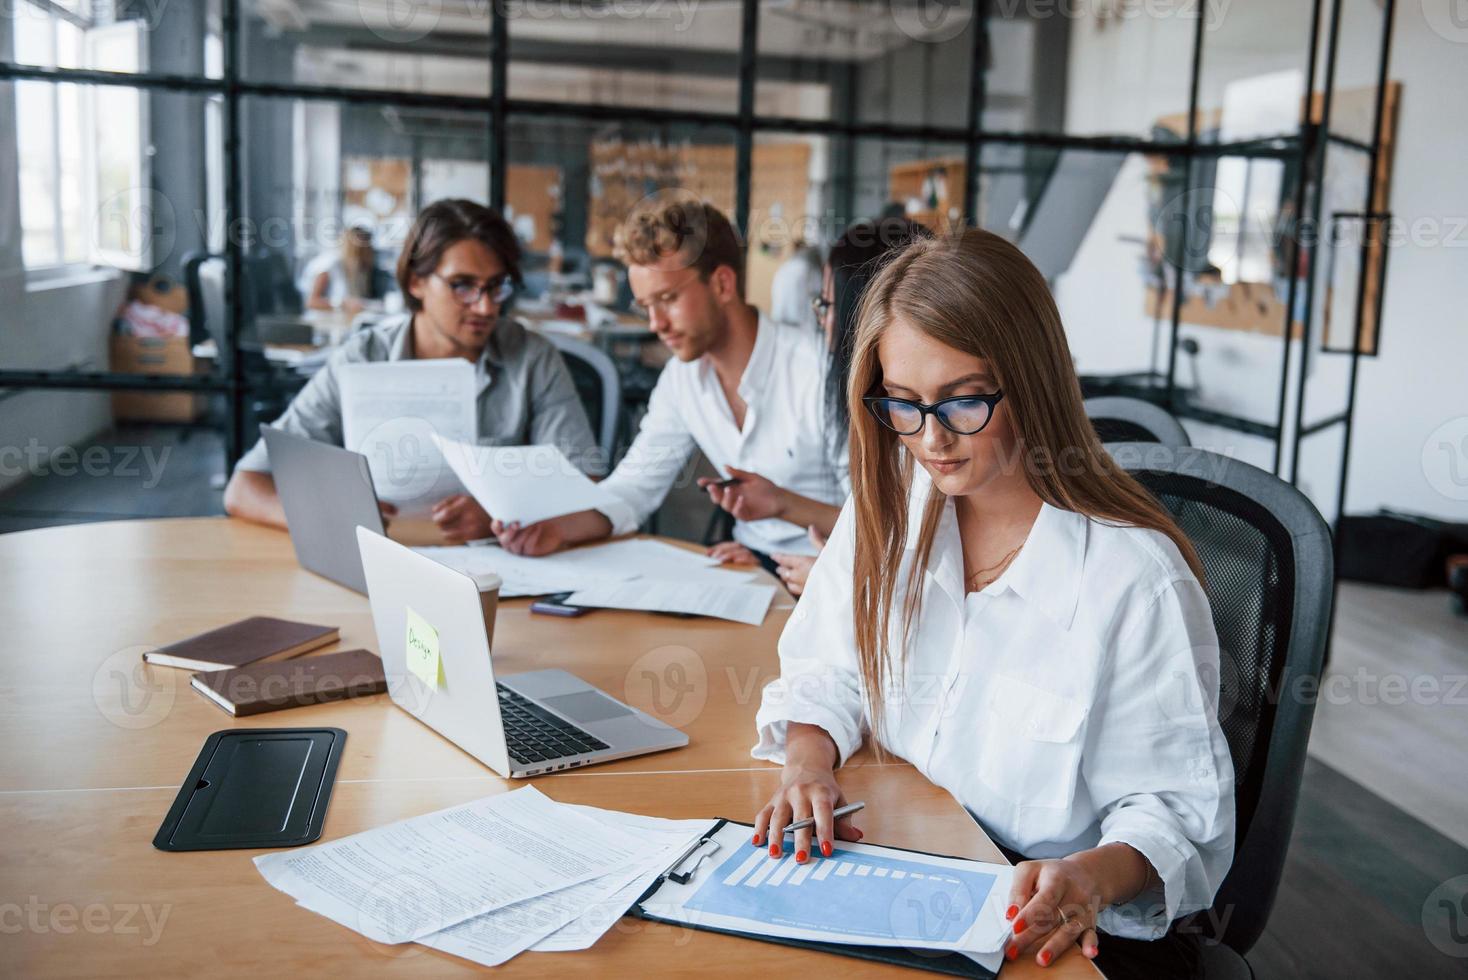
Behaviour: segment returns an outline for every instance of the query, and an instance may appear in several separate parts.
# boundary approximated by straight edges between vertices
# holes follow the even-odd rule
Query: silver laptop
[[[266,444],[277,493],[284,509],[291,538],[300,566],[360,593],[368,592],[354,531],[360,526],[380,535],[385,531],[366,456],[336,446],[290,434],[262,423],[260,430]]]
[[[685,746],[688,736],[561,670],[541,670],[495,678],[491,650],[496,601],[492,592],[481,599],[482,583],[363,527],[356,530],[379,647],[392,701],[504,777],[524,777]],[[430,630],[438,661],[436,675],[418,658],[415,670],[408,667],[407,640],[410,620],[416,631]]]

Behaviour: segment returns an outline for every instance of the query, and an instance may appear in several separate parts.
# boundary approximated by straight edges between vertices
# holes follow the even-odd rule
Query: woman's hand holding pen
[[[846,802],[834,775],[837,753],[835,744],[824,730],[816,726],[792,723],[787,726],[786,759],[780,787],[756,817],[753,843],[759,847],[768,841],[772,858],[782,854],[785,828],[798,821],[813,818],[816,826],[796,829],[794,845],[796,862],[803,863],[811,853],[813,831],[821,855],[830,856],[834,840],[859,841],[863,835],[848,818],[833,819],[832,811]]]

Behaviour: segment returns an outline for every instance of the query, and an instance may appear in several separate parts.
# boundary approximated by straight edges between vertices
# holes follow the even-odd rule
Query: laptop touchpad
[[[541,703],[568,718],[580,723],[592,723],[623,716],[631,713],[627,707],[596,691],[591,690],[540,698]]]

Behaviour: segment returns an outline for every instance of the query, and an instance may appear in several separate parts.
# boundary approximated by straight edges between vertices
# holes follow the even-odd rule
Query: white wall
[[[92,275],[87,282],[67,289],[28,290],[22,267],[15,128],[14,85],[0,83],[0,364],[9,369],[57,369],[71,367],[105,371],[107,360],[107,331],[125,289],[117,274]],[[24,450],[34,440],[49,453],[82,442],[112,424],[108,393],[29,390],[22,392],[0,392],[0,453],[13,446]],[[13,450],[5,454],[0,470],[0,490],[26,478]],[[0,51],[9,51],[8,20],[0,23]]]
[[[1363,361],[1360,377],[1348,504],[1350,512],[1387,506],[1468,520],[1468,486],[1455,485],[1456,500],[1433,488],[1443,483],[1447,462],[1428,441],[1438,427],[1455,419],[1468,427],[1468,168],[1468,30],[1460,29],[1454,41],[1436,33],[1425,19],[1422,4],[1399,4],[1392,55],[1392,75],[1403,82],[1403,98],[1398,124],[1398,146],[1390,209],[1408,226],[1456,228],[1456,242],[1432,243],[1426,239],[1390,249],[1380,358]],[[1425,448],[1434,469],[1423,470]],[[1468,458],[1460,458],[1460,476],[1468,465]],[[1452,0],[1438,0],[1437,6],[1447,7]]]
[[[1432,28],[1419,4],[1398,4],[1390,76],[1403,83],[1390,207],[1403,226],[1430,232],[1390,249],[1379,357],[1361,360],[1346,510],[1355,513],[1386,507],[1468,520],[1468,488],[1447,481],[1449,458],[1433,431],[1456,418],[1464,428],[1453,440],[1468,438],[1468,213],[1468,188],[1463,168],[1468,146],[1468,30],[1453,40]],[[1147,219],[1144,209],[1145,160],[1131,157],[1056,290],[1079,370],[1092,373],[1147,368],[1154,329],[1143,313],[1144,287],[1138,268]],[[1175,85],[1181,32],[1178,19],[1137,17],[1099,29],[1085,18],[1072,25],[1067,117],[1070,131],[1142,133],[1156,116],[1178,110],[1175,97],[1149,92],[1149,85]],[[1184,325],[1183,333],[1197,338],[1205,404],[1243,416],[1273,423],[1278,403],[1280,339],[1237,331]],[[1236,3],[1219,6],[1205,36],[1206,91],[1221,92],[1221,80],[1287,67],[1303,67],[1303,58],[1281,54],[1264,61],[1246,39],[1259,33],[1260,7]],[[1372,84],[1376,37],[1367,28],[1374,2],[1351,0],[1343,31],[1337,88]],[[1302,449],[1299,483],[1329,518],[1333,517],[1341,437],[1336,431],[1309,438]],[[1345,403],[1347,358],[1319,353],[1312,342],[1305,418],[1312,421],[1340,411]],[[1270,467],[1274,458],[1271,442],[1187,422],[1196,443]],[[1265,7],[1281,26],[1268,42],[1281,51],[1304,39],[1301,0]],[[1456,473],[1468,482],[1468,448],[1464,444]],[[1293,382],[1302,348],[1298,343],[1291,351]],[[1187,359],[1180,361],[1181,381],[1192,380]],[[1165,366],[1165,346],[1158,346],[1158,364]]]

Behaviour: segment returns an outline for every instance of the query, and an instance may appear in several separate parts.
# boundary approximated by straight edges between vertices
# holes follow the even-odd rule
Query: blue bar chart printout
[[[968,932],[995,883],[995,875],[982,871],[941,867],[888,854],[859,853],[838,848],[830,858],[814,857],[805,864],[795,863],[792,843],[786,842],[784,856],[773,859],[765,848],[748,845],[736,849],[720,866],[704,872],[705,880],[683,906],[690,913],[702,912],[836,934],[858,943],[862,938],[910,942],[920,945],[958,941]]]

